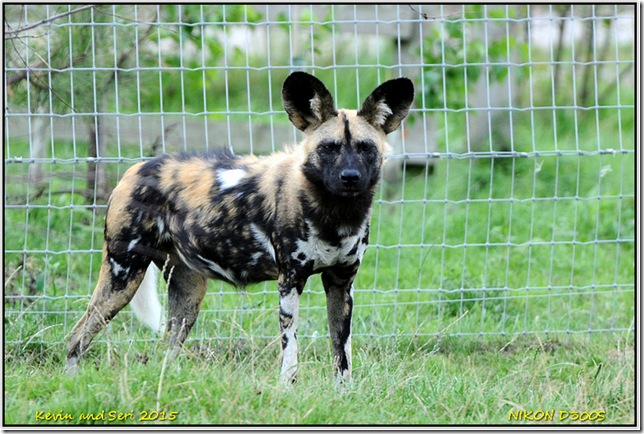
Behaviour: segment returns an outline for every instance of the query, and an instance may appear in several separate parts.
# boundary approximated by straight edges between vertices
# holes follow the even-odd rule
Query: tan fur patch
[[[121,228],[130,225],[132,220],[132,215],[125,210],[130,201],[132,192],[139,180],[138,173],[144,162],[139,162],[128,169],[123,176],[121,180],[115,188],[108,202],[109,212],[106,218],[106,233],[110,236],[115,233]]]
[[[209,161],[195,158],[187,161],[173,161],[166,164],[162,169],[160,184],[161,190],[166,192],[176,187],[177,185],[181,187],[176,198],[184,205],[190,208],[199,209],[208,208],[212,189],[216,181],[215,174]]]

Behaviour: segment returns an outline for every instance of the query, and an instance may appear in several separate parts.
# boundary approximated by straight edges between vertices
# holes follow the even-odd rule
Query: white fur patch
[[[314,260],[314,270],[335,265],[340,262],[345,264],[349,264],[362,259],[367,246],[360,241],[364,237],[367,227],[366,221],[355,236],[347,236],[341,240],[340,246],[334,246],[319,238],[319,234],[309,221],[306,221],[309,231],[309,237],[305,240],[297,240],[297,247],[296,251],[292,253],[292,257],[297,260],[303,265],[310,260]],[[350,255],[350,252],[355,249],[356,251]],[[300,258],[303,254],[304,260]],[[345,234],[347,229],[344,229]]]
[[[242,169],[218,169],[217,172],[217,178],[220,185],[220,189],[224,190],[236,186],[246,174],[246,171]]]
[[[198,258],[206,264],[213,271],[223,276],[227,279],[232,282],[236,281],[233,274],[229,269],[225,269],[218,264],[212,261],[207,259],[200,255],[197,255]]]
[[[130,270],[130,267],[124,268],[121,264],[117,263],[114,259],[110,257],[109,260],[111,264],[111,267],[112,273],[115,277],[119,277],[123,272],[124,276],[125,279],[128,275]]]
[[[163,236],[165,231],[165,224],[163,219],[161,218],[163,217],[158,216],[157,219],[157,226],[159,233],[160,236]]]
[[[376,105],[374,113],[374,123],[380,126],[384,125],[388,117],[393,114],[391,108],[386,104],[384,100],[380,100]]]
[[[259,261],[259,260],[263,255],[263,253],[261,252],[256,252],[251,255],[251,260],[250,265],[257,265]]]
[[[132,309],[139,320],[141,322],[153,330],[159,333],[163,332],[165,325],[165,321],[163,317],[163,312],[161,304],[159,300],[157,288],[158,280],[158,269],[152,262],[148,268],[142,282],[130,303]]]
[[[344,347],[344,351],[346,356],[348,369],[344,370],[341,370],[336,378],[336,382],[339,383],[348,381],[351,377],[352,367],[352,354],[351,335],[349,335],[345,343]]]
[[[257,225],[251,223],[250,227],[251,231],[252,231],[256,241],[268,252],[273,260],[274,262],[276,259],[275,250],[267,234],[262,231]]]
[[[139,236],[135,239],[134,239],[129,243],[127,251],[129,252],[133,250],[138,242],[141,240],[141,236]]]
[[[298,350],[296,335],[299,313],[299,295],[296,288],[292,288],[290,293],[286,296],[280,298],[280,310],[285,313],[292,316],[292,322],[285,328],[284,333],[287,339],[287,344],[283,351],[281,373],[281,381],[286,384],[296,374],[298,360],[297,356]]]
[[[349,227],[340,226],[342,227],[338,227],[337,232],[339,237],[345,237],[349,235],[350,235],[351,231],[351,228]]]
[[[317,94],[313,97],[313,98],[309,100],[311,110],[315,117],[320,121],[322,120],[321,117],[321,102]]]
[[[352,368],[352,353],[351,334],[349,334],[345,343],[344,348],[344,352],[346,356],[347,363],[348,369],[344,370],[341,370],[336,378],[336,382],[340,383],[345,381],[350,380],[351,376]],[[353,285],[350,289],[349,296],[352,301],[353,299]],[[345,310],[344,314],[348,315],[349,304],[345,304]]]

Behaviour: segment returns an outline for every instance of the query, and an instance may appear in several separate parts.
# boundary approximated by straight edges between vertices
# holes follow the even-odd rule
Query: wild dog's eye
[[[327,141],[329,142],[323,142],[319,144],[317,149],[318,153],[325,154],[331,154],[335,153],[339,150],[341,146],[339,143],[331,141]]]
[[[372,153],[376,151],[376,147],[374,143],[370,141],[361,141],[356,143],[356,145],[359,152],[368,153]]]

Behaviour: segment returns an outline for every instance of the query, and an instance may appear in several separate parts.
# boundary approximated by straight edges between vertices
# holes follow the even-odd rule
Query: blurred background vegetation
[[[392,135],[392,170],[378,196],[374,210],[372,245],[356,285],[366,313],[357,325],[359,333],[377,336],[431,334],[469,313],[458,325],[459,333],[504,333],[627,329],[633,326],[634,178],[634,84],[633,7],[622,5],[441,6],[305,5],[56,5],[6,5],[5,10],[5,300],[13,342],[59,342],[92,291],[100,260],[105,199],[126,168],[134,162],[166,151],[230,147],[237,152],[266,153],[298,138],[283,112],[280,94],[283,80],[294,68],[312,71],[328,85],[339,106],[356,107],[382,81],[402,74],[412,77],[417,87],[415,106],[402,132]],[[229,311],[240,312],[242,325],[260,328],[259,335],[272,336],[272,327],[247,312],[262,312],[274,302],[266,285],[253,289],[241,305],[235,292],[215,282],[204,309],[221,328]],[[321,293],[314,284],[307,289],[307,309],[322,309]],[[303,336],[324,333],[323,317],[303,325]],[[209,337],[233,332],[209,329],[196,332]]]
[[[507,424],[509,410],[605,411],[607,424],[635,424],[635,176],[634,5],[496,5],[260,5],[73,5],[35,4],[5,4],[4,226],[4,320],[5,424],[34,424],[36,412],[97,413],[102,410],[178,412],[176,423],[447,424]],[[415,105],[402,130],[388,136],[394,150],[373,207],[370,245],[356,280],[353,329],[354,384],[339,394],[331,378],[324,293],[318,276],[310,279],[302,298],[298,336],[302,347],[299,384],[287,391],[275,386],[279,364],[278,298],[273,281],[240,290],[212,281],[180,364],[166,365],[162,341],[124,309],[96,340],[76,377],[63,375],[65,337],[85,309],[100,267],[106,199],[127,167],[163,152],[231,147],[237,153],[267,153],[299,140],[283,111],[280,94],[283,80],[295,68],[312,72],[324,81],[340,106],[355,108],[380,82],[403,74],[412,78],[416,87]]]

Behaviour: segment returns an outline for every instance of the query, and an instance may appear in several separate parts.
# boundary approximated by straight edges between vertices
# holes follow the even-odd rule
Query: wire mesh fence
[[[11,345],[60,344],[86,307],[99,272],[106,199],[119,178],[132,163],[166,152],[230,148],[236,153],[268,153],[300,139],[281,107],[280,86],[290,71],[305,70],[318,76],[329,88],[339,106],[356,108],[381,81],[404,74],[416,83],[416,102],[402,129],[388,137],[393,148],[374,206],[370,245],[355,284],[354,335],[365,338],[453,335],[509,335],[634,331],[634,176],[634,47],[635,11],[632,5],[198,5],[31,5],[5,5],[4,220],[5,343]],[[212,281],[193,335],[194,339],[273,339],[277,334],[277,292],[272,281],[240,290]],[[326,337],[325,299],[319,278],[311,278],[302,297],[300,337]],[[119,339],[154,339],[131,319],[127,308],[107,330]]]

